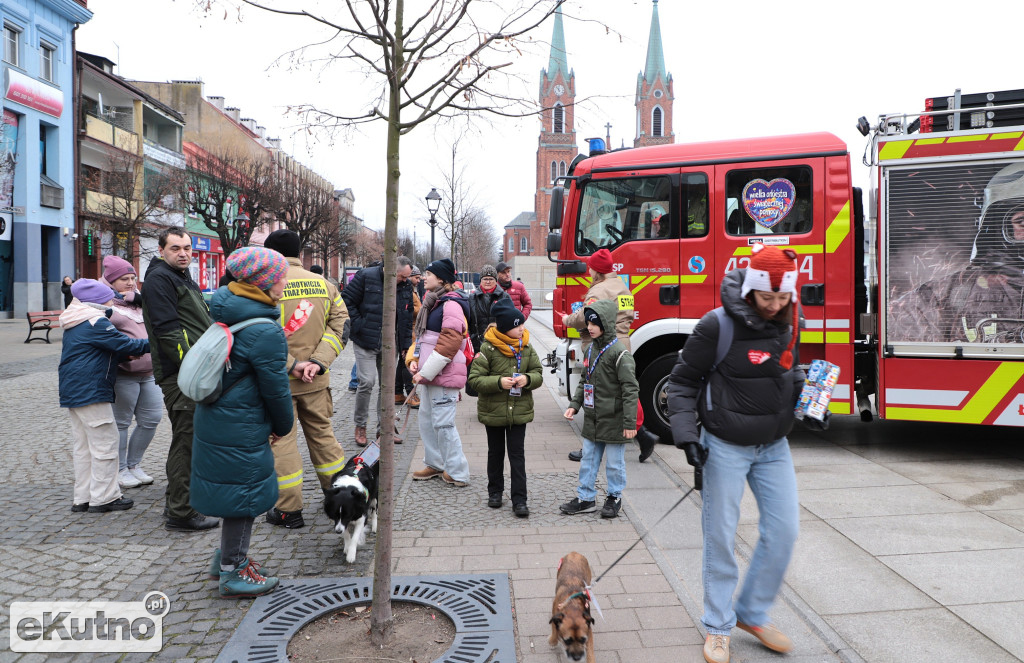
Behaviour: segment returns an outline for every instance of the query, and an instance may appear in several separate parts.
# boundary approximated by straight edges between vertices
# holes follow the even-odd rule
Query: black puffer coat
[[[734,444],[748,446],[767,444],[788,434],[794,422],[793,410],[805,379],[804,372],[798,368],[798,345],[793,348],[793,367],[787,370],[778,362],[789,343],[792,333],[791,310],[788,306],[773,320],[763,319],[740,295],[746,269],[737,269],[726,275],[721,286],[721,299],[724,308],[734,323],[734,335],[730,349],[712,374],[711,369],[716,357],[720,323],[713,311],[705,314],[685,344],[668,382],[668,404],[673,437],[676,444],[695,443],[700,439],[695,418],[699,411],[701,423],[712,434]],[[706,380],[710,391],[711,408],[704,393],[698,397]]]
[[[491,313],[491,306],[496,302],[502,299],[510,299],[509,295],[498,284],[493,292],[487,293],[478,289],[469,294],[469,306],[470,310],[469,321],[469,334],[475,352],[479,352],[484,339],[484,335],[490,323],[495,322],[495,318]]]
[[[382,344],[383,302],[384,272],[383,266],[378,264],[361,269],[344,288],[341,295],[347,307],[351,323],[351,340],[364,349],[379,353]],[[413,303],[411,286],[402,288],[406,283],[398,284],[396,295],[396,334],[395,339],[399,350],[407,348],[412,344],[412,316]]]

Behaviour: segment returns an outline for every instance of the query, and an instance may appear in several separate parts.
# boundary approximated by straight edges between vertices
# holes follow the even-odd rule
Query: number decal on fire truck
[[[809,280],[814,280],[814,255],[805,255],[799,265],[799,272],[806,275]],[[750,258],[743,256],[741,257],[733,257],[726,263],[725,274],[737,268],[744,268],[749,267]]]

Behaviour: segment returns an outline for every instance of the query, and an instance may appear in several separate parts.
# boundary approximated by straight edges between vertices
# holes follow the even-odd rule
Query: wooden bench
[[[48,344],[50,343],[49,334],[53,329],[60,327],[59,318],[62,311],[57,310],[55,311],[47,311],[27,312],[27,319],[30,327],[28,336],[24,343],[28,343],[34,340],[44,340]],[[45,330],[45,337],[33,336],[34,332],[41,332]]]

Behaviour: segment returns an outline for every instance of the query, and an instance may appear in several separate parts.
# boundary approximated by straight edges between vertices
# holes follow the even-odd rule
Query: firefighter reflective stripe
[[[885,417],[893,419],[957,423],[968,423],[981,424],[988,417],[1024,374],[1024,362],[1002,362],[986,381],[962,408],[953,410],[907,407],[892,407],[886,406]]]
[[[342,351],[342,347],[340,339],[333,332],[325,331],[322,337],[324,341],[327,341],[336,352],[339,355]]]
[[[827,227],[826,232],[825,249],[827,253],[835,253],[845,238],[849,235],[851,226],[850,219],[850,201],[848,200]]]
[[[341,470],[345,464],[345,457],[343,456],[338,460],[334,462],[318,465],[314,465],[314,468],[317,474],[331,476]]]
[[[800,342],[811,344],[850,344],[850,323],[847,319],[831,318],[826,320],[809,318],[804,321],[804,327],[800,333]]]
[[[300,468],[299,472],[278,477],[278,485],[279,489],[283,489],[292,488],[297,486],[301,486],[303,478],[303,472]]]
[[[344,306],[344,301],[340,295],[340,294],[334,298],[333,303],[335,306],[340,307]]]

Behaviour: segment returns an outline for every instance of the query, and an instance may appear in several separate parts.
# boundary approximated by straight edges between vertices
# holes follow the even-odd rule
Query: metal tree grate
[[[419,604],[436,608],[449,617],[455,625],[456,632],[453,644],[435,663],[516,663],[509,585],[507,575],[481,574],[475,575],[392,577],[392,600]],[[287,660],[287,644],[302,627],[318,618],[351,606],[369,604],[372,600],[372,578],[290,580],[273,593],[255,600],[236,631],[217,658],[217,663],[268,663]]]

